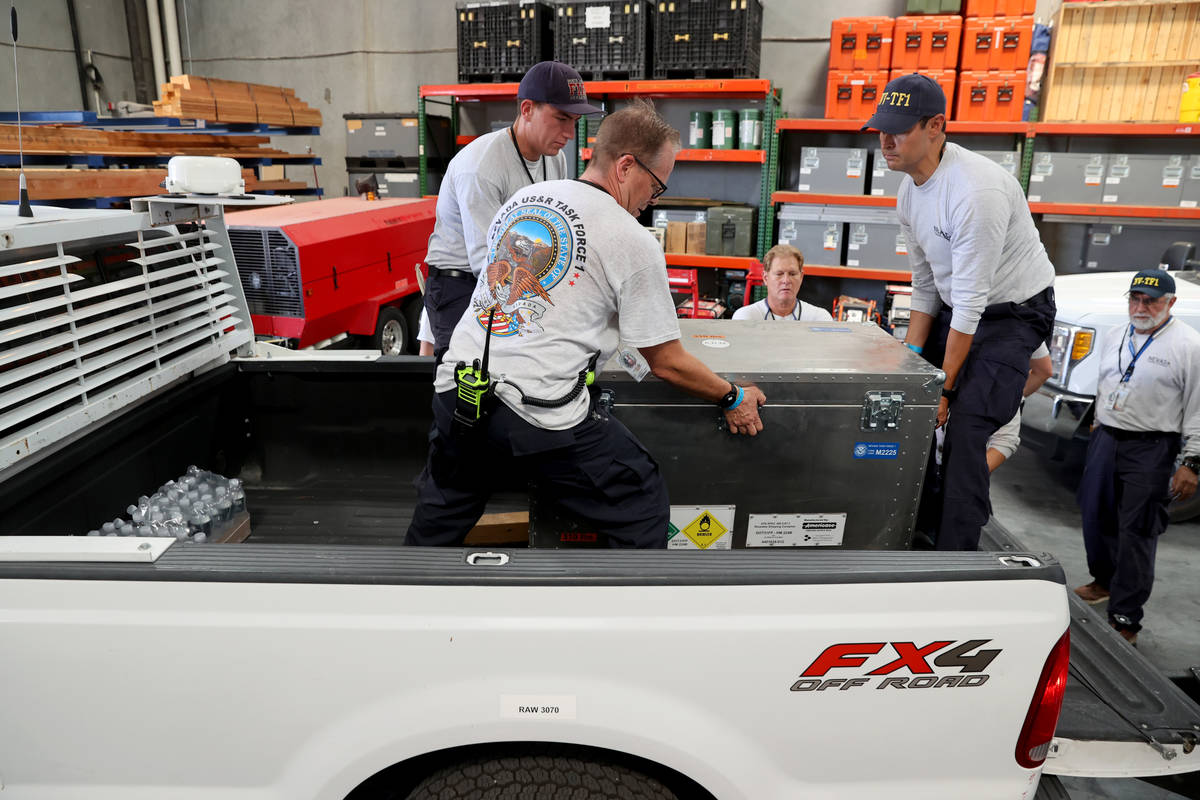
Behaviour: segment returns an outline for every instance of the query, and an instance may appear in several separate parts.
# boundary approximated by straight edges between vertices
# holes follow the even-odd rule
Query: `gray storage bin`
[[[1200,206],[1200,155],[1193,155],[1187,163],[1185,170],[1180,203],[1181,206],[1194,208]]]
[[[1082,203],[1097,204],[1101,202],[1105,169],[1107,158],[1103,153],[1075,153],[1041,152],[1035,153],[1030,178],[1028,197],[1029,202]]]
[[[906,270],[910,267],[906,240],[902,232],[895,212],[888,209],[855,208],[841,210],[847,224],[845,265],[855,267]]]
[[[1183,155],[1109,154],[1101,202],[1119,205],[1152,206],[1165,206],[1178,207],[1182,198],[1182,186],[1185,169]]]
[[[803,147],[801,155],[800,175],[796,191],[819,194],[863,195],[866,183],[866,150],[862,148],[816,147]]]
[[[777,243],[792,245],[802,252],[806,264],[833,266],[843,265],[843,243],[845,224],[840,221],[826,218],[822,212],[824,207],[795,204],[785,204],[780,208]]]

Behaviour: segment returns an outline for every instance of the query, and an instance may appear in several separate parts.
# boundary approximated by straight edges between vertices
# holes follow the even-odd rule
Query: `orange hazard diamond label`
[[[700,549],[706,549],[721,538],[728,531],[711,511],[706,510],[690,523],[682,528],[682,532]]]

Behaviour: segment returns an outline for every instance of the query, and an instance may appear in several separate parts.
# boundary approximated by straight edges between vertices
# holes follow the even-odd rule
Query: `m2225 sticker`
[[[853,458],[858,459],[897,459],[899,454],[899,442],[856,442],[853,448]]]
[[[500,696],[500,718],[505,719],[531,719],[572,720],[576,719],[576,695],[521,695],[505,694]]]
[[[750,514],[749,518],[746,543],[746,547],[795,547],[836,546],[842,544],[847,514],[842,513],[773,514]]]

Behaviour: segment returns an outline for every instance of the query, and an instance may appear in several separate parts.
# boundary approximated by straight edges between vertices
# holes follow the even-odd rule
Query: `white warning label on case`
[[[504,719],[549,719],[572,720],[576,719],[576,695],[521,695],[505,694],[500,696],[500,717]]]
[[[668,549],[726,550],[732,547],[732,530],[736,505],[686,506],[671,505],[670,510],[670,522],[668,526]]]
[[[746,547],[797,547],[836,546],[842,544],[847,513],[809,513],[805,514],[749,514]]]

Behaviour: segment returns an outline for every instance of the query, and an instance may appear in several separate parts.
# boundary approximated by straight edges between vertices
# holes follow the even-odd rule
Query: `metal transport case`
[[[628,426],[659,464],[668,484],[672,513],[669,548],[716,549],[771,546],[901,550],[909,548],[944,375],[874,324],[680,320],[683,347],[719,374],[740,383],[753,382],[765,392],[764,431],[753,437],[732,435],[724,428],[724,416],[713,404],[689,396],[652,376],[636,382],[622,363],[624,352],[611,359],[597,377],[597,387],[614,393],[612,416]],[[553,546],[595,543],[595,534],[554,516],[536,501],[531,512],[531,546]]]
[[[1032,202],[1084,203],[1100,203],[1102,198],[1104,173],[1108,157],[1101,153],[1077,153],[1044,152],[1035,153],[1027,199]]]

